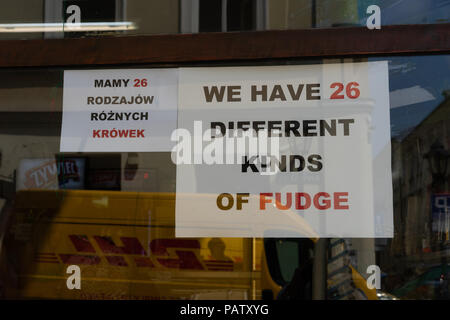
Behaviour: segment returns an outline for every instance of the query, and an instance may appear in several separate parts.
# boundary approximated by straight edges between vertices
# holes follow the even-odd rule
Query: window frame
[[[181,34],[134,36],[115,36],[88,38],[17,40],[0,40],[0,68],[21,67],[57,67],[155,64],[216,61],[255,61],[271,59],[363,57],[382,55],[439,54],[450,53],[450,24],[429,24],[427,25],[406,25],[384,26],[379,30],[362,27],[329,28],[317,29],[215,33]]]

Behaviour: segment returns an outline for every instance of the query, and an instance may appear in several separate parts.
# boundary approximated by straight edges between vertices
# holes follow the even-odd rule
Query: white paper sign
[[[122,69],[118,70],[99,70],[65,71],[64,78],[63,113],[60,152],[129,152],[170,151],[173,145],[170,139],[170,135],[176,127],[177,115],[177,69]]]
[[[180,68],[178,126],[180,131],[173,155],[177,162],[176,209],[176,237],[393,237],[393,223],[389,99],[388,73],[387,62],[371,62],[294,66],[203,68]],[[263,140],[259,133],[269,132],[278,139],[278,145],[269,153],[260,145],[256,154],[247,157],[228,147],[231,140],[220,140],[221,136],[238,129],[258,131],[258,143]],[[217,154],[224,150],[222,160]],[[214,133],[204,131],[211,128],[215,129]]]

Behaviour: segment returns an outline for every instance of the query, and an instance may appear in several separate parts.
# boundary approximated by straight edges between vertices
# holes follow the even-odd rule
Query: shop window
[[[120,0],[101,0],[97,1],[79,0],[66,0],[62,1],[46,0],[45,5],[44,14],[46,23],[74,23],[79,22],[84,24],[89,23],[104,24],[106,27],[108,23],[120,22],[125,20],[125,9],[126,1]],[[103,35],[110,33],[116,34],[119,31],[108,31],[99,27],[97,31],[89,30],[84,32],[82,29],[71,32],[65,28],[60,32],[49,32],[45,33],[45,38],[57,38],[61,37],[68,38],[76,38],[88,36],[94,36],[100,33]]]
[[[259,0],[246,0],[242,1],[230,0],[193,0],[189,1],[184,1],[181,5],[181,33],[212,32],[245,31],[260,30],[264,29],[266,17],[265,14],[266,2]]]

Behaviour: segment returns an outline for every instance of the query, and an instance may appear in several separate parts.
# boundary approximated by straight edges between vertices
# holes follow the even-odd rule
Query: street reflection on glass
[[[368,61],[388,61],[390,102],[394,223],[394,237],[390,239],[376,238],[327,239],[307,238],[274,239],[213,237],[201,238],[175,238],[176,167],[169,152],[60,153],[63,69],[1,71],[0,88],[0,292],[1,298],[142,299],[308,299],[318,296],[316,283],[327,282],[328,290],[319,297],[334,299],[449,299],[450,248],[449,243],[450,201],[449,183],[450,133],[450,55],[434,55],[430,56],[388,57],[369,58]],[[66,284],[69,265],[79,265],[81,274],[81,289],[69,289]],[[367,288],[369,266],[379,266],[381,283],[378,290]],[[300,64],[297,60],[285,64]]]
[[[184,1],[172,0],[161,1],[137,0],[130,1],[122,0],[99,0],[95,1],[79,0],[49,0],[33,3],[23,0],[2,4],[0,12],[0,39],[31,39],[70,38],[156,34],[196,33],[201,32],[224,32],[345,27],[365,27],[374,23],[381,27],[391,25],[426,24],[448,23],[450,15],[450,3],[446,0],[291,0],[188,0]]]

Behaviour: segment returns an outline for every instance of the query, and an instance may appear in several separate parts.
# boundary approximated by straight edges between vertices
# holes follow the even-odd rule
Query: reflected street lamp
[[[436,140],[432,145],[429,152],[425,154],[424,158],[428,160],[429,166],[432,176],[432,188],[439,192],[445,189],[446,176],[448,164],[448,160],[450,156],[450,152],[446,151],[440,140]]]
[[[432,145],[429,152],[423,157],[427,159],[432,176],[432,190],[437,193],[441,192],[446,191],[446,177],[448,164],[448,160],[450,156],[450,154],[437,139]],[[446,283],[447,271],[446,245],[447,237],[442,237],[441,241],[436,244],[440,245],[441,257],[441,285],[438,294],[439,298],[448,298],[448,293],[442,285]],[[445,217],[444,221],[447,221],[447,208],[445,212]]]

